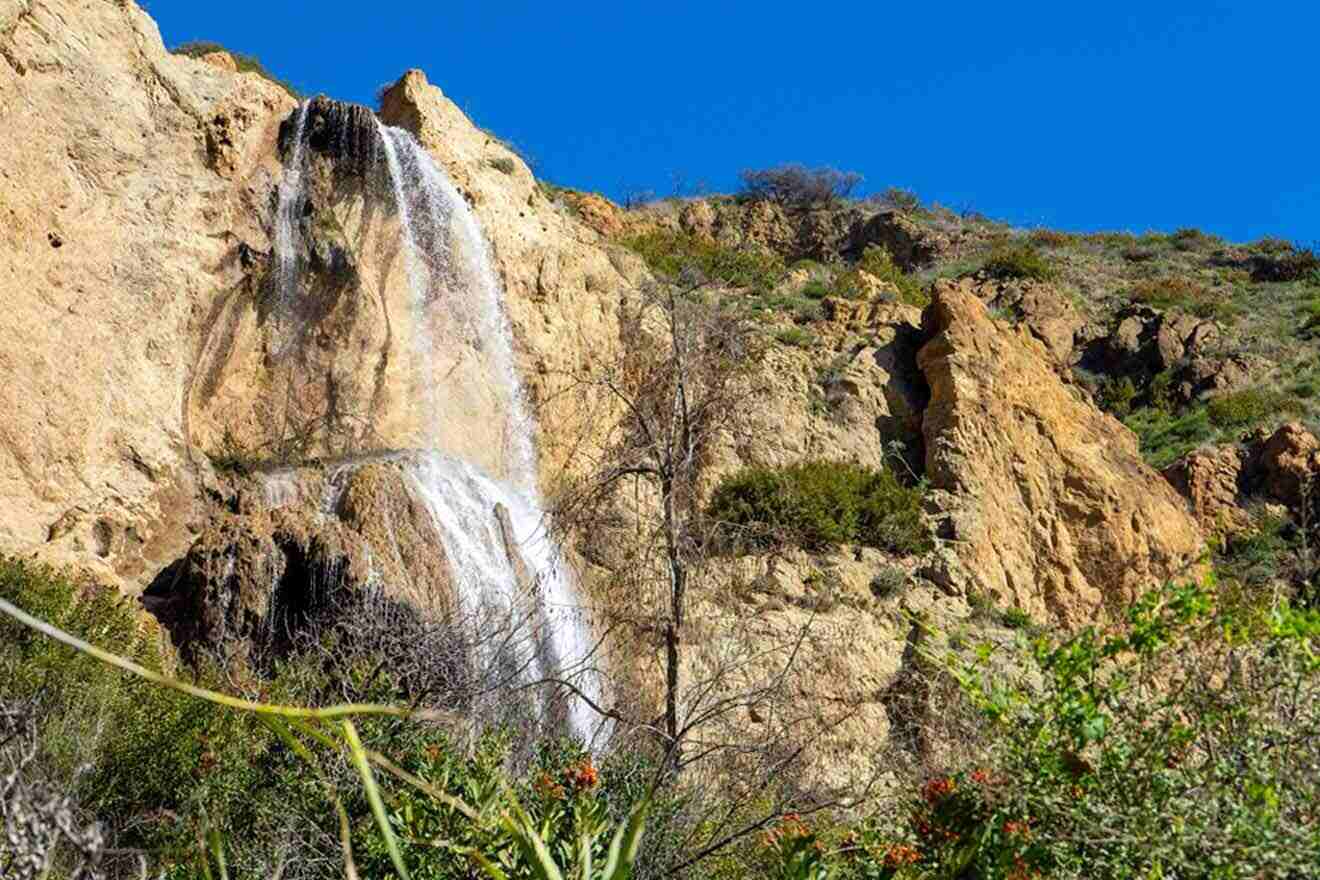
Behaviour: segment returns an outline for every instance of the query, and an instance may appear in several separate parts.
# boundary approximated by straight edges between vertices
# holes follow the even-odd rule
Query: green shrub
[[[903,485],[892,471],[878,471],[857,464],[825,461],[812,461],[781,468],[750,467],[725,479],[714,492],[707,513],[739,543],[766,546],[784,540],[811,549],[822,549],[836,544],[856,543],[900,553],[921,553],[932,545],[921,515],[922,488]]]
[[[1054,268],[1031,244],[1002,247],[992,252],[983,267],[983,271],[992,278],[999,280],[1028,279],[1043,281],[1052,280],[1056,275]]]
[[[217,43],[206,41],[189,41],[172,48],[171,53],[194,58],[200,58],[214,52],[226,52],[233,58],[238,71],[242,73],[254,73],[279,87],[295,98],[303,97],[301,93],[287,81],[271,73],[255,56],[234,52]]]
[[[1258,388],[1253,388],[1221,395],[1209,401],[1207,408],[1210,421],[1218,427],[1226,429],[1241,429],[1256,425],[1279,413],[1297,413],[1301,411],[1298,402],[1290,395],[1282,391]]]
[[[923,285],[914,277],[902,271],[893,260],[888,250],[883,245],[872,245],[865,249],[858,263],[857,268],[868,273],[882,281],[890,283],[898,288],[900,302],[923,307],[930,303],[930,295]]]
[[[1180,277],[1164,277],[1140,281],[1128,290],[1129,300],[1161,309],[1177,308],[1188,309],[1213,301],[1213,293],[1206,287],[1192,280]]]
[[[1031,231],[1028,236],[1028,241],[1034,246],[1056,248],[1069,246],[1078,240],[1078,236],[1073,234],[1049,229],[1039,228]]]
[[[1311,770],[1320,759],[1320,665],[1313,650],[1320,637],[1320,613],[1281,605],[1264,612],[1217,606],[1213,589],[1192,586],[1159,590],[1134,603],[1121,626],[1007,646],[1008,656],[991,666],[989,650],[970,662],[950,658],[949,665],[982,713],[985,750],[955,760],[952,770],[914,786],[905,803],[864,826],[854,843],[864,863],[852,876],[928,880],[936,878],[1193,878],[1311,877],[1320,861],[1320,777]]]
[[[1301,316],[1302,322],[1298,332],[1305,339],[1315,339],[1320,338],[1320,297],[1315,297],[1304,303],[1301,309]]]
[[[1133,381],[1129,376],[1120,378],[1110,378],[1103,381],[1098,390],[1097,401],[1101,409],[1112,414],[1121,420],[1127,417],[1131,412],[1139,393]]]
[[[795,294],[763,294],[751,302],[750,308],[753,313],[767,313],[788,314],[796,323],[808,323],[819,320],[823,317],[821,302],[815,299]]]
[[[831,291],[830,285],[824,281],[819,279],[812,279],[805,283],[799,292],[800,296],[813,300],[820,300],[830,295]]]
[[[1320,259],[1311,249],[1301,249],[1291,248],[1285,251],[1253,255],[1249,262],[1249,267],[1253,280],[1260,282],[1305,282],[1313,284],[1320,284]]]
[[[1168,239],[1175,249],[1182,251],[1195,251],[1217,246],[1223,242],[1216,236],[1210,235],[1198,229],[1190,228],[1180,228],[1170,235]]]
[[[494,158],[487,163],[493,168],[501,172],[506,175],[510,175],[514,173],[516,166],[514,160],[508,157]]]
[[[659,230],[626,239],[623,243],[641,256],[657,274],[674,279],[686,271],[695,269],[708,279],[736,287],[745,287],[760,292],[770,291],[786,272],[782,258],[771,252],[753,249],[743,250],[731,248],[685,233]]]
[[[794,326],[779,330],[775,334],[775,339],[782,344],[807,349],[814,347],[817,342],[816,335],[801,327]]]
[[[922,202],[920,198],[914,191],[899,187],[888,187],[874,199],[881,204],[897,211],[910,213],[920,211],[922,207]]]
[[[1143,457],[1155,468],[1162,469],[1210,440],[1215,434],[1205,407],[1196,407],[1184,413],[1176,415],[1163,408],[1147,407],[1132,412],[1123,422],[1138,436]]]

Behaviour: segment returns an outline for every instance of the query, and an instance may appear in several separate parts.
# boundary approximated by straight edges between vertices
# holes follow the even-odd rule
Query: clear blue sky
[[[305,91],[371,104],[376,88],[416,66],[482,125],[524,149],[543,178],[616,196],[635,189],[671,194],[677,182],[731,192],[740,169],[789,162],[830,165],[864,174],[866,190],[902,185],[931,200],[1023,224],[1071,229],[1163,229],[1194,225],[1239,241],[1272,234],[1309,243],[1320,238],[1320,4],[1309,0],[1049,2],[751,3],[450,2],[304,3],[246,0],[146,0],[168,44],[207,38],[252,55]]]

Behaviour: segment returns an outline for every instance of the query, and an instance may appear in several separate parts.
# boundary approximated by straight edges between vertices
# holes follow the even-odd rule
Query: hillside
[[[909,192],[852,200],[835,172],[788,167],[749,174],[745,192],[621,205],[537,179],[519,154],[475,124],[418,69],[382,90],[377,108],[294,94],[256,62],[203,43],[168,52],[149,16],[129,0],[0,0],[0,131],[0,207],[0,611],[0,754],[16,769],[0,781],[0,876],[200,876],[260,876],[532,876],[539,858],[594,878],[647,803],[649,841],[627,858],[641,877],[1304,876],[1320,858],[1314,765],[1320,734],[1320,559],[1320,258],[1288,241],[1229,243],[1200,232],[1080,234],[1021,228],[923,203]],[[35,634],[23,611],[147,669],[112,668]],[[1171,816],[1186,833],[1155,835]]]

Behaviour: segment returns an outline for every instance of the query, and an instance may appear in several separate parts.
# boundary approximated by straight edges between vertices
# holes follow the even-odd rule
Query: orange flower
[[[557,784],[549,774],[543,772],[533,784],[534,789],[538,795],[553,799],[562,799],[565,795],[565,791],[563,787]]]
[[[991,779],[989,772],[984,769],[976,769],[971,775],[972,781],[982,785],[986,785],[990,783]]]
[[[1030,829],[1026,821],[1019,822],[1010,820],[1004,823],[1003,830],[1006,835],[1021,835],[1025,837],[1030,834]]]
[[[896,870],[919,861],[920,857],[919,851],[912,847],[904,844],[893,844],[887,850],[883,858],[885,868]]]
[[[568,785],[577,791],[584,791],[595,787],[599,782],[599,772],[591,762],[589,758],[585,758],[576,764],[569,767],[565,770],[565,775]]]
[[[928,803],[934,805],[954,792],[956,786],[954,780],[949,777],[930,779],[923,788],[922,797]]]

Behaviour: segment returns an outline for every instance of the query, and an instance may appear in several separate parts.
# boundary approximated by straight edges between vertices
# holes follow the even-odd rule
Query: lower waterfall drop
[[[512,353],[511,332],[487,244],[476,219],[445,173],[408,132],[377,123],[399,216],[413,307],[423,314],[438,305],[452,321],[458,341],[487,353],[506,399],[507,425],[503,434],[508,474],[503,482],[483,473],[471,463],[433,452],[414,463],[410,472],[440,529],[462,599],[517,613],[523,599],[509,544],[525,567],[536,602],[529,610],[534,638],[523,659],[542,678],[564,677],[599,705],[601,682],[590,661],[594,646],[589,618],[578,597],[573,578],[550,534],[537,483],[533,427]],[[600,717],[577,696],[569,696],[565,719],[571,731],[590,744],[603,727]],[[417,356],[433,358],[435,342],[422,319]],[[443,447],[444,412],[431,411],[437,447]],[[434,407],[432,396],[422,389],[423,405]],[[511,535],[501,535],[501,509]]]

